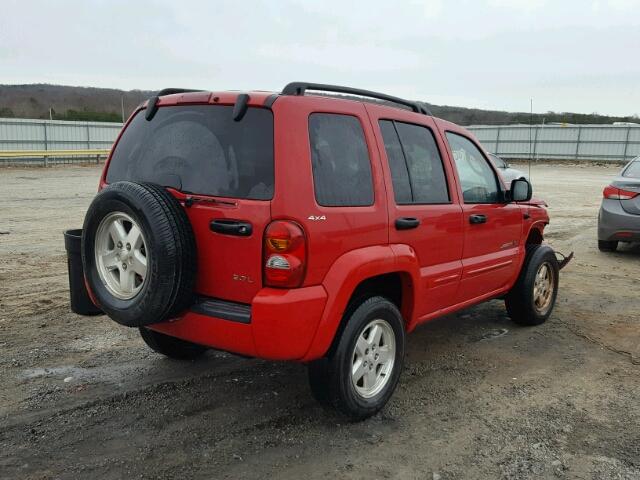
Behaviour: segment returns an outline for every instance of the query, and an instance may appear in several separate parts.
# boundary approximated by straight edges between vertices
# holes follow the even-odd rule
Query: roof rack
[[[415,112],[431,116],[431,112],[421,103],[408,100],[376,92],[349,87],[305,82],[293,82],[286,85],[282,91],[282,95],[303,96],[307,90],[332,92],[356,95],[378,99],[406,106]]]
[[[157,104],[158,100],[160,96],[175,94],[179,93],[200,92],[204,90],[193,89],[173,88],[166,88],[161,90],[155,95],[149,98],[145,115],[146,120],[149,121],[153,118],[158,109]]]

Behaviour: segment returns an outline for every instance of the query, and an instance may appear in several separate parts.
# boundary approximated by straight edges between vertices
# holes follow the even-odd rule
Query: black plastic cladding
[[[147,104],[147,108],[145,114],[145,119],[148,121],[152,120],[156,113],[158,108],[157,103],[160,96],[175,94],[179,93],[200,92],[205,90],[193,89],[171,88],[166,88],[161,90],[154,96],[149,99]]]

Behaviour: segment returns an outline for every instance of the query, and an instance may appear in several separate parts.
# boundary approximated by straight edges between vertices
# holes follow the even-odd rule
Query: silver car
[[[624,167],[619,176],[615,178],[611,184],[604,189],[603,198],[598,220],[598,246],[601,251],[615,251],[619,242],[640,242],[640,157],[636,157]]]
[[[489,158],[498,170],[500,174],[504,181],[506,188],[510,189],[512,181],[516,179],[524,179],[529,180],[527,175],[523,172],[517,169],[511,167],[506,161],[495,154],[489,153]]]

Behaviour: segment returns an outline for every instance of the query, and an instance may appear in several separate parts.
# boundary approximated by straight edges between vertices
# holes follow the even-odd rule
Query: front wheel
[[[396,388],[404,361],[405,339],[404,324],[400,313],[395,305],[383,297],[372,297],[349,309],[344,320],[346,324],[337,343],[328,356],[309,365],[309,379],[312,392],[317,400],[337,409],[353,420],[362,420],[375,414],[386,404]]]
[[[510,317],[516,323],[523,325],[538,325],[544,323],[550,315],[554,307],[557,295],[559,282],[559,266],[553,249],[545,245],[528,245],[525,261],[518,279],[516,283],[505,298],[506,307]]]

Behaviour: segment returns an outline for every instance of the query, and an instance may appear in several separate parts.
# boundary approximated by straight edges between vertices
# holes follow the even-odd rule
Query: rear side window
[[[397,204],[436,204],[449,203],[450,199],[442,160],[434,137],[430,129],[417,125],[387,120],[381,120],[380,126],[391,172],[395,199]]]
[[[269,109],[249,108],[243,119],[238,122],[232,120],[232,106],[191,105],[160,107],[151,121],[146,121],[143,110],[137,114],[124,132],[113,153],[106,179],[110,183],[123,180],[155,183],[176,188],[184,192],[206,195],[246,199],[267,200],[272,198],[274,182],[273,117]]]
[[[374,204],[374,197],[371,168],[367,146],[360,121],[355,117],[347,115],[320,113],[312,113],[309,118],[309,130],[313,176],[316,201],[323,206],[366,206]]]

